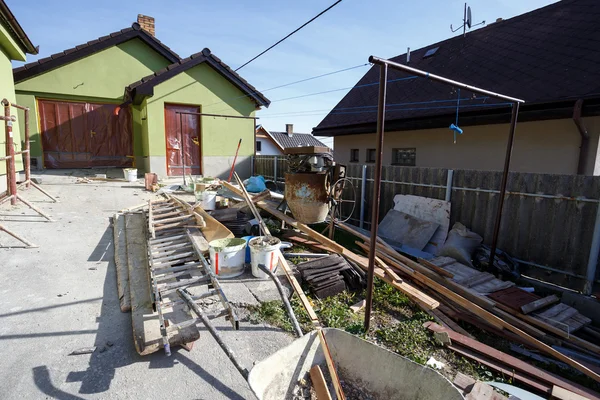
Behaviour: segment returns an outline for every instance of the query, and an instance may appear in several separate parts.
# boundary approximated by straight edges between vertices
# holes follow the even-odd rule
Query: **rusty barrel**
[[[297,221],[308,224],[323,222],[326,218],[329,211],[328,201],[329,189],[329,181],[327,173],[285,173],[285,198],[289,207]]]

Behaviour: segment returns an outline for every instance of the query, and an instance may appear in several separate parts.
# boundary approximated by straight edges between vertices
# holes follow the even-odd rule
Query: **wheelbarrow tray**
[[[323,330],[334,362],[341,380],[351,382],[355,385],[374,395],[376,399],[392,399],[455,400],[464,399],[461,393],[448,380],[435,370],[412,361],[339,329],[327,328]],[[325,358],[316,330],[307,334],[255,365],[248,377],[249,385],[260,400],[293,399],[293,392],[299,380],[305,377],[312,366],[319,365],[325,374],[327,370]],[[330,382],[330,392],[334,398],[335,394]]]

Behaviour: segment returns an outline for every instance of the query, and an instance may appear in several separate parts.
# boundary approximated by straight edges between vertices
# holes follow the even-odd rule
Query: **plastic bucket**
[[[263,241],[263,237],[259,236],[250,240],[248,244],[250,248],[251,258],[251,269],[254,277],[262,279],[267,279],[270,277],[258,268],[259,263],[265,266],[271,271],[275,273],[278,263],[278,256],[276,252],[279,250],[281,243],[279,239],[271,236],[264,244]]]
[[[209,250],[212,268],[214,273],[220,278],[231,278],[241,275],[244,271],[244,265],[246,242],[244,239],[234,238],[230,238],[226,239],[220,239],[209,242]]]
[[[248,246],[246,247],[245,256],[245,263],[250,264],[251,262],[251,257],[250,246]],[[243,236],[242,239],[243,239],[248,243],[251,239],[255,238],[255,236]]]
[[[138,177],[137,174],[137,169],[133,168],[126,168],[123,170],[124,174],[124,178],[129,182],[136,182]]]
[[[202,192],[196,192],[196,196],[197,200],[199,200],[201,204],[201,206],[204,210],[211,211],[216,209],[216,202],[217,192],[213,191],[204,191]]]

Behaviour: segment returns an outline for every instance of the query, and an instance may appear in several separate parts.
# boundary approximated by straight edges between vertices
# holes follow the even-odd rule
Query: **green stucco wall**
[[[154,96],[146,99],[146,103],[148,134],[148,156],[166,156],[164,109],[165,103],[192,105],[199,106],[202,112],[229,115],[254,116],[255,110],[255,104],[250,98],[240,99],[245,94],[207,64],[201,64],[154,87]],[[235,154],[239,139],[243,138],[239,153],[240,156],[249,156],[254,154],[254,120],[248,119],[205,117],[201,117],[201,132],[202,156],[229,156]],[[229,104],[233,103],[235,107]]]
[[[15,92],[12,71],[11,59],[4,48],[0,46],[0,100],[4,98],[8,99],[11,102],[16,102]],[[22,150],[22,146],[19,125],[15,123],[13,126],[13,140],[16,145],[15,150],[18,151]],[[5,156],[5,123],[0,120],[0,156]],[[16,156],[16,167],[17,171],[22,171],[24,168],[21,156]],[[0,160],[0,175],[6,174],[6,162]],[[11,108],[11,115],[19,116],[15,108]],[[0,112],[4,115],[3,107],[0,107]],[[3,35],[0,31],[0,37]]]
[[[126,86],[170,64],[170,62],[139,39],[131,40],[96,53],[84,58],[16,84],[18,103],[36,110],[30,122],[32,156],[38,157],[42,156],[41,141],[39,134],[39,118],[37,111],[36,99],[40,98],[105,103],[121,103]],[[136,113],[139,109],[133,109],[134,125],[134,149],[136,155],[140,155],[142,151],[141,128]]]
[[[26,54],[17,43],[13,37],[8,31],[4,23],[0,24],[0,46],[3,50],[6,56],[11,60],[26,61]]]

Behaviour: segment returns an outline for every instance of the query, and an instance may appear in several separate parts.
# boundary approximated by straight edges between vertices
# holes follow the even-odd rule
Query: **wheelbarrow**
[[[444,377],[435,370],[412,361],[339,329],[325,328],[322,331],[332,358],[335,362],[337,373],[342,381],[349,382],[372,395],[374,399],[457,400],[464,399],[461,393]],[[265,359],[255,364],[250,372],[241,365],[233,352],[222,340],[216,330],[200,308],[185,290],[177,291],[203,323],[236,368],[248,383],[255,395],[262,400],[291,399],[299,381],[306,377],[311,368],[318,364],[322,370],[327,370],[325,354],[316,331],[307,333]],[[329,391],[336,400],[335,391],[330,386]]]

